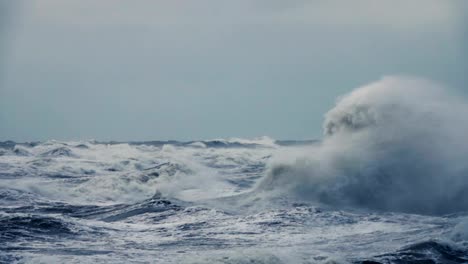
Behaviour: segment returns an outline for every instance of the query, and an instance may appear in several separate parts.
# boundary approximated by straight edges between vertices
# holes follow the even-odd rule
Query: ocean
[[[468,263],[468,177],[467,104],[421,81],[388,78],[358,89],[340,99],[324,118],[324,136],[321,140],[283,141],[264,137],[253,139],[234,138],[184,142],[175,141],[107,142],[93,140],[75,141],[47,141],[23,143],[8,141],[0,142],[0,263],[336,263]]]

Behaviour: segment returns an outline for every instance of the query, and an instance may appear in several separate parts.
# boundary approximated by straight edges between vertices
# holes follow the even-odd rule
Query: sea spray
[[[337,105],[325,115],[324,130],[324,138],[322,142],[299,154],[283,153],[287,158],[277,157],[270,167],[267,175],[257,188],[257,192],[268,192],[272,195],[287,195],[335,207],[353,207],[379,210],[431,214],[442,214],[468,210],[468,142],[465,137],[468,133],[468,104],[448,94],[440,85],[426,80],[406,77],[386,77],[381,80],[359,88],[338,100]]]

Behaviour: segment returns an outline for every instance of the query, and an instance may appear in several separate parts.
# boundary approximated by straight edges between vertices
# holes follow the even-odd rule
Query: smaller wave
[[[9,150],[13,149],[16,145],[16,142],[12,141],[0,141],[0,148],[5,149],[11,149]]]
[[[36,215],[21,215],[16,214],[12,215],[0,215],[0,241],[9,241],[17,239],[31,238],[38,239],[42,239],[53,236],[62,236],[74,234],[69,224],[65,223],[61,220],[55,218]]]
[[[73,152],[70,148],[63,146],[61,147],[57,147],[42,153],[41,154],[42,157],[75,157],[75,156]]]
[[[95,219],[108,222],[113,222],[123,220],[135,216],[148,213],[157,213],[169,211],[176,212],[183,209],[183,203],[161,198],[159,195],[155,195],[153,198],[145,200],[141,202],[130,204],[100,205],[76,205],[58,202],[39,203],[32,206],[26,206],[14,207],[3,209],[4,213],[11,214],[43,215],[53,215],[58,214],[70,217],[76,218]]]
[[[362,260],[354,262],[356,264],[373,264],[396,263],[402,264],[425,263],[468,263],[468,251],[451,244],[433,240],[430,240],[410,245],[394,253],[380,255],[368,260]]]
[[[252,139],[235,138],[223,139],[216,139],[203,141],[207,146],[216,147],[271,147],[276,147],[276,141],[270,137],[264,136]]]
[[[121,209],[111,212],[110,214],[102,215],[100,219],[107,222],[111,222],[120,221],[131,217],[148,213],[159,213],[169,211],[176,212],[182,210],[182,207],[166,199],[153,198],[143,202],[131,205]]]

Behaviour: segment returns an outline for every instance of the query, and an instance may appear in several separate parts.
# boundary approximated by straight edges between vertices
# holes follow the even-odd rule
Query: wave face
[[[278,141],[265,137],[252,140],[242,139],[219,139],[193,142],[159,141],[138,142],[54,141],[24,143],[0,142],[0,263],[261,263],[270,264],[294,263],[468,263],[468,213],[465,193],[467,157],[464,103],[445,95],[443,89],[427,81],[393,77],[361,88],[342,98],[326,116],[324,125],[325,137],[322,141]]]
[[[468,105],[446,94],[443,88],[427,80],[396,77],[386,77],[379,81],[359,88],[339,100],[334,108],[325,115],[324,130],[325,137],[322,143],[306,152],[294,156],[293,160],[278,159],[272,166],[266,179],[260,184],[259,189],[267,189],[274,192],[278,189],[305,199],[341,208],[350,207],[429,214],[444,214],[468,210],[468,154]]]

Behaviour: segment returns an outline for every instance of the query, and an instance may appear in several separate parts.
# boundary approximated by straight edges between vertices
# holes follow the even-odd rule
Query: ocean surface
[[[280,141],[265,137],[254,139],[223,139],[191,142],[161,141],[140,142],[50,141],[28,143],[0,142],[0,263],[9,263],[315,263],[421,263],[468,263],[468,103],[445,93],[443,89],[430,82],[398,77],[388,77],[360,88],[342,97],[324,117],[324,137],[318,141]]]
[[[418,214],[359,209],[338,209],[320,205],[309,200],[269,193],[269,188],[261,188],[262,179],[266,177],[273,156],[283,152],[306,151],[322,142],[276,141],[264,138],[259,140],[217,140],[201,142],[141,142],[137,143],[97,142],[63,142],[53,141],[19,144],[12,142],[0,142],[0,262],[5,263],[468,263],[468,249],[464,239],[466,234],[466,214],[462,212],[439,215]],[[275,187],[281,190],[282,184]]]

